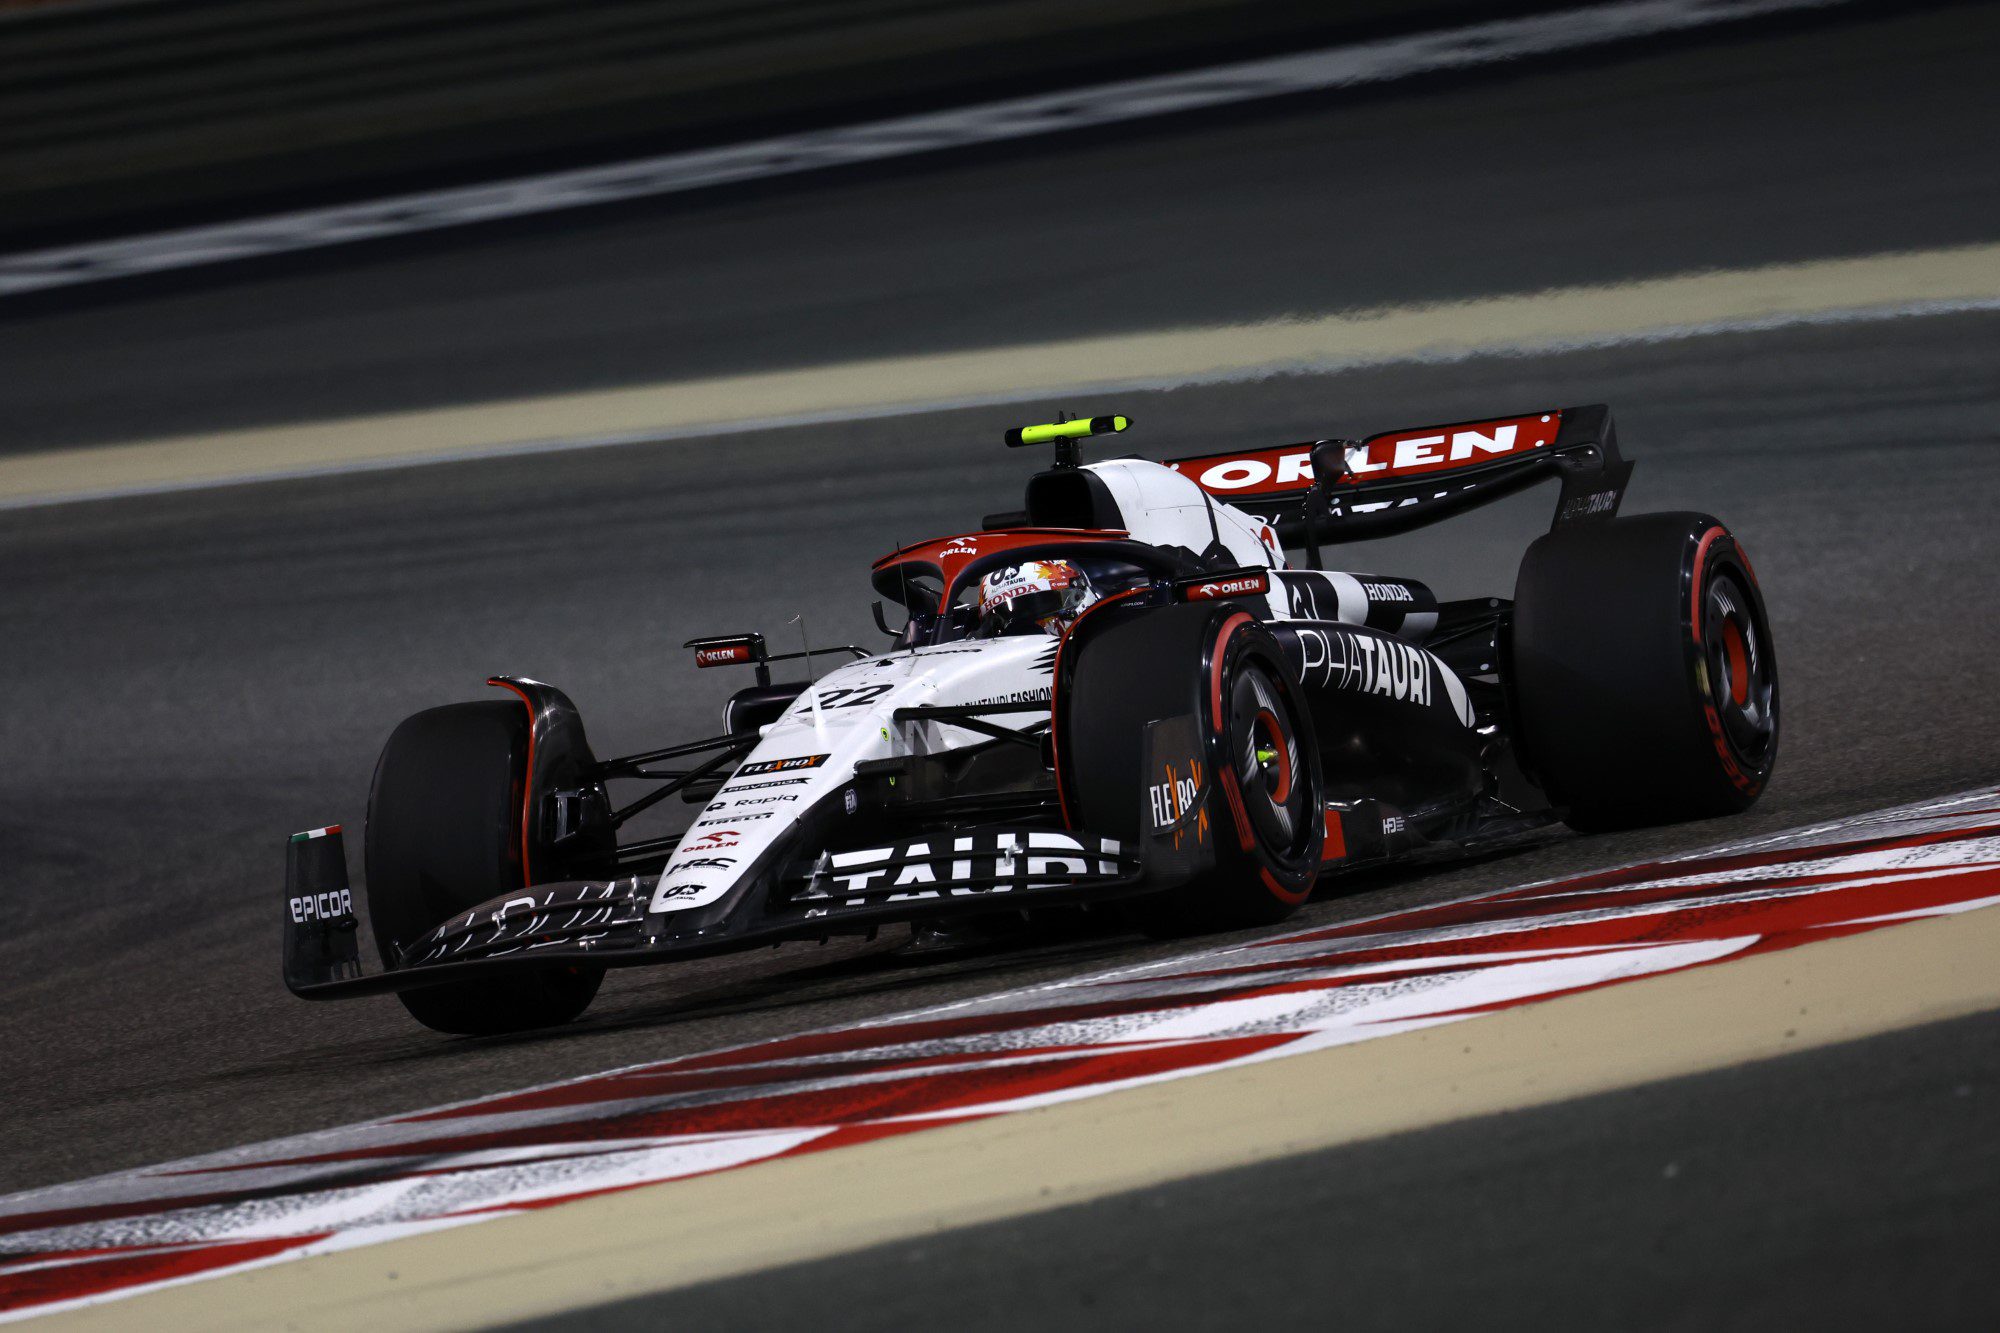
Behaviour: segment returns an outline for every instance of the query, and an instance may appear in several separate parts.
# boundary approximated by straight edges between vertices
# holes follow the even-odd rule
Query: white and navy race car
[[[1023,510],[989,517],[981,531],[908,545],[875,562],[872,585],[903,622],[875,613],[890,646],[776,654],[750,632],[692,641],[697,667],[747,667],[756,681],[729,698],[718,737],[599,759],[572,702],[554,685],[496,676],[505,697],[428,709],[396,727],[378,763],[367,811],[365,902],[384,970],[364,976],[338,829],[295,835],[288,860],[283,974],[292,992],[313,1000],[395,991],[418,1021],[445,1032],[490,1033],[568,1021],[589,1005],[605,970],[906,922],[925,929],[1116,901],[1123,916],[1160,934],[1277,922],[1339,873],[1392,860],[1473,850],[1559,820],[1588,831],[1743,811],[1770,779],[1778,742],[1778,683],[1770,629],[1751,562],[1721,522],[1696,512],[1618,516],[1628,475],[1605,407],[1587,407],[1188,459],[1081,461],[1081,440],[1126,429],[1126,417],[1098,417],[1008,431],[1010,446],[1053,445],[1054,465],[1028,479]],[[1414,579],[1325,570],[1326,547],[1412,528],[1550,478],[1560,483],[1555,522],[1523,555],[1511,597],[1441,601]],[[672,796],[698,810],[679,834],[620,841],[628,820]],[[774,666],[844,659],[816,679],[778,680]]]

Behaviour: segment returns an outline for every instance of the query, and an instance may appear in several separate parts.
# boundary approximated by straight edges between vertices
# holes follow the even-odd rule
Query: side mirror
[[[908,628],[907,618],[903,629],[892,629],[887,622],[883,603],[879,599],[871,602],[871,608],[875,624],[880,631],[893,640],[900,640]]]
[[[704,669],[717,666],[747,664],[755,664],[759,684],[769,684],[768,652],[763,636],[758,633],[741,634],[691,639],[683,645],[695,652],[695,666]]]

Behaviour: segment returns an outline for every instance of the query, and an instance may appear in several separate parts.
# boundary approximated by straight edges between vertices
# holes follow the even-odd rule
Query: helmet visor
[[[1021,594],[987,612],[984,631],[989,637],[1051,631],[1051,624],[1062,616],[1068,599],[1063,591],[1045,590]]]

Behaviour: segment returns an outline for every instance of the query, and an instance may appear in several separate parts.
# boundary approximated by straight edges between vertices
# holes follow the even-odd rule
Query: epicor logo
[[[289,900],[291,918],[296,924],[311,920],[325,920],[352,915],[351,891],[343,889],[304,897],[294,897]]]

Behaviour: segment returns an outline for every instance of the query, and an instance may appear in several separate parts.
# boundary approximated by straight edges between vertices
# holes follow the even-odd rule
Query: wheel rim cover
[[[1707,695],[1721,722],[1722,736],[1745,769],[1759,770],[1768,758],[1776,726],[1774,665],[1754,605],[1731,572],[1718,571],[1704,591],[1702,651],[1705,661]]]

